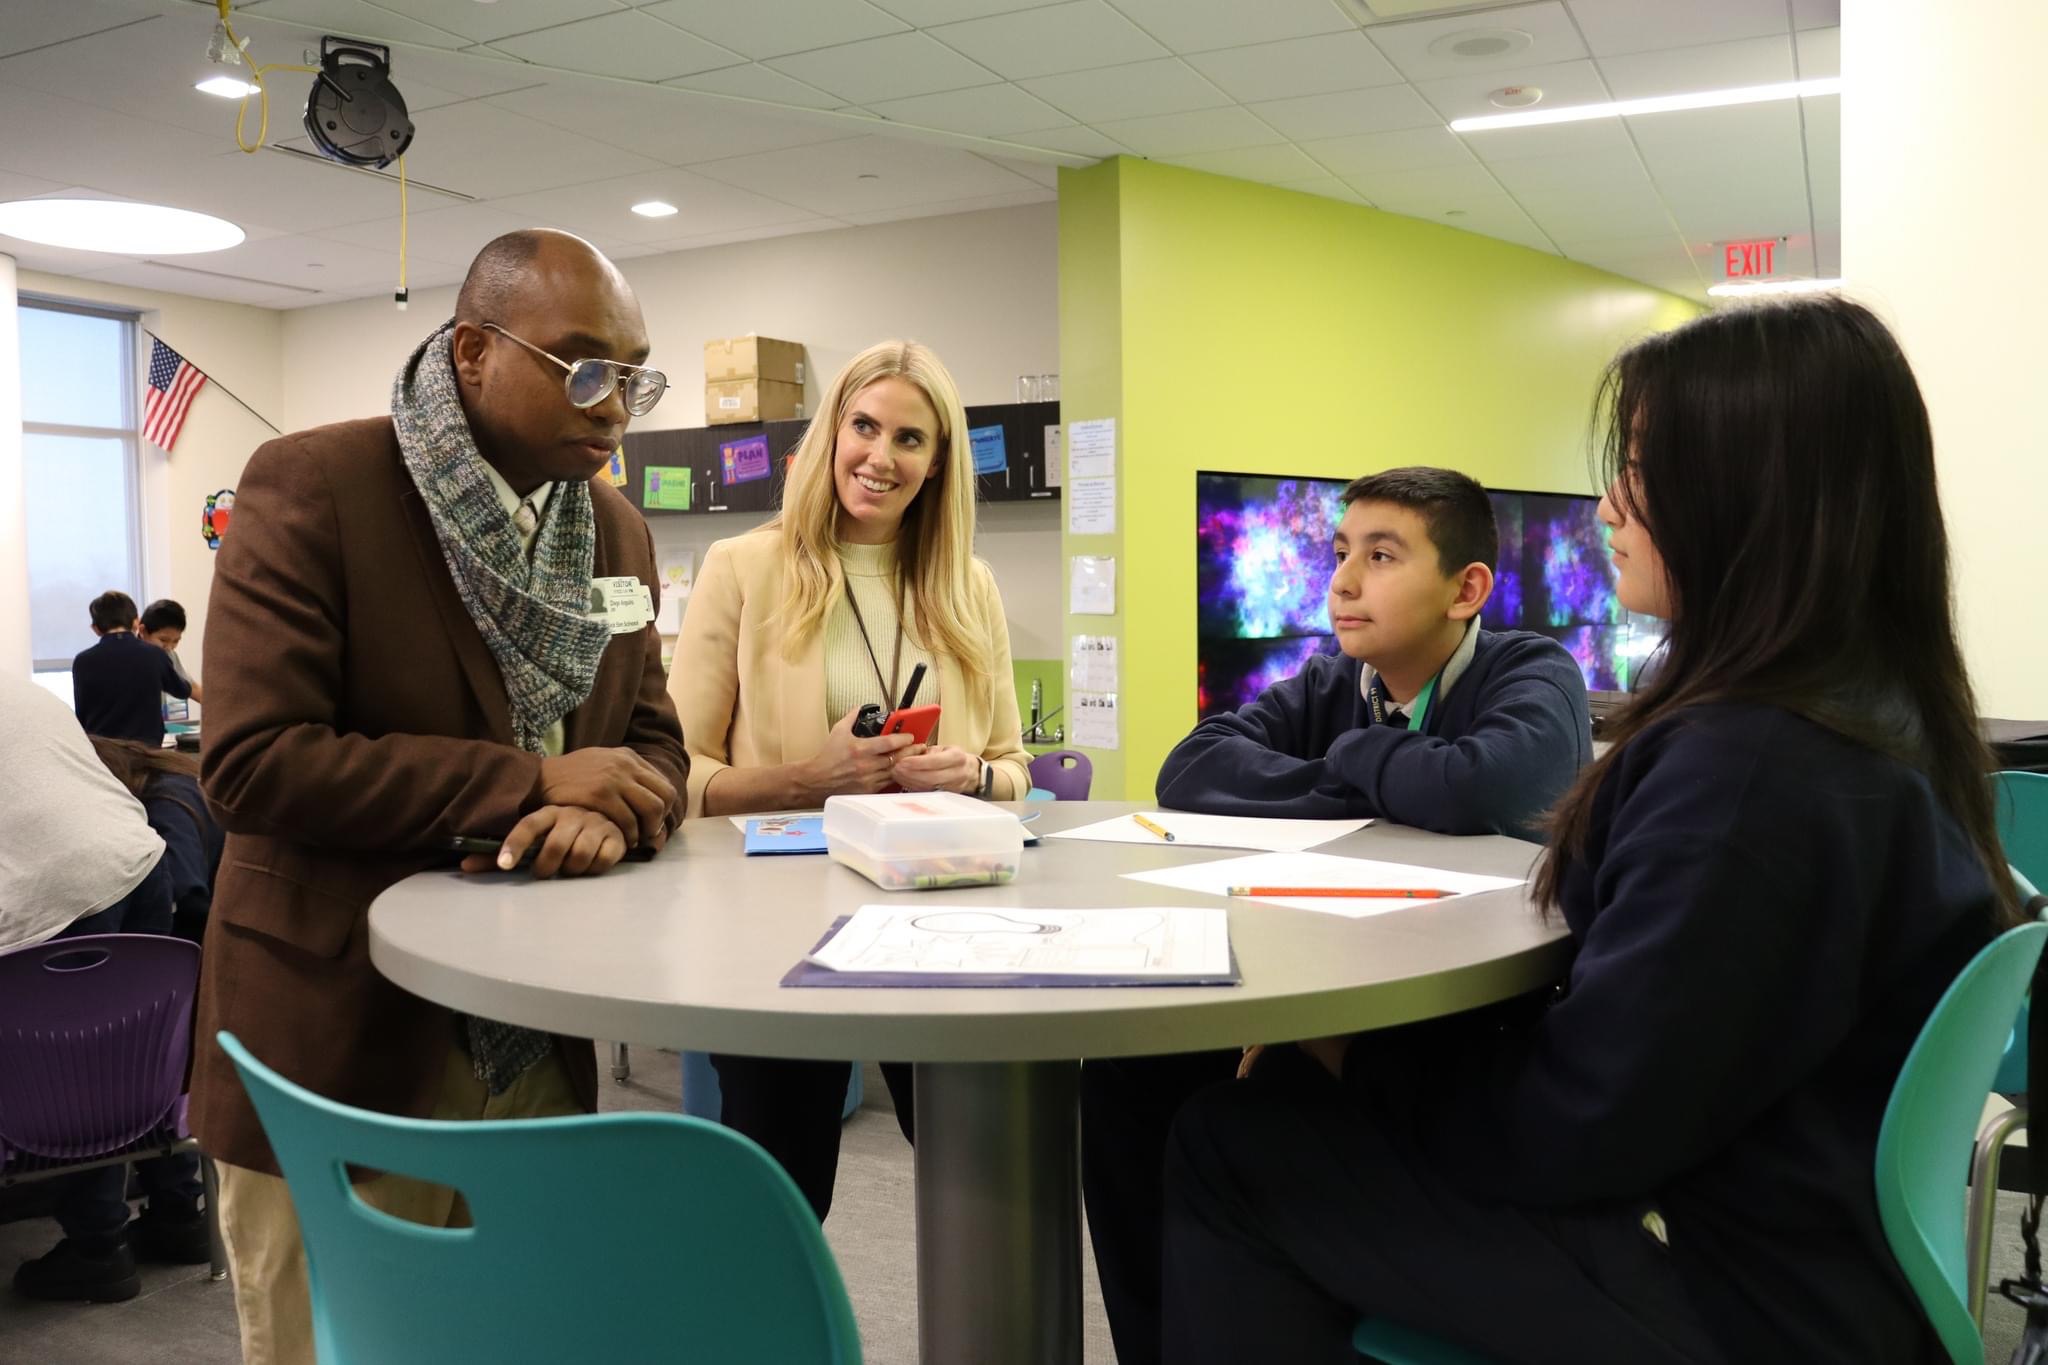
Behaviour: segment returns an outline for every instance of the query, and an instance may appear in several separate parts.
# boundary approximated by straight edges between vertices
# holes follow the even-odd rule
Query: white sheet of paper
[[[1116,422],[1113,418],[1069,423],[1067,431],[1069,480],[1115,476]]]
[[[1118,690],[1118,642],[1116,636],[1076,635],[1071,638],[1069,690],[1113,693]]]
[[[1114,557],[1078,555],[1072,557],[1070,563],[1070,613],[1078,615],[1114,615],[1115,609],[1116,561]]]
[[[1074,692],[1069,699],[1071,721],[1069,736],[1072,743],[1079,747],[1115,750],[1119,745],[1118,702],[1115,693]]]
[[[1116,527],[1116,480],[1112,478],[1091,478],[1071,482],[1066,489],[1070,533],[1078,535],[1114,534]]]
[[[1433,888],[1456,893],[1443,899],[1259,898],[1244,904],[1275,905],[1357,919],[1394,910],[1442,904],[1445,900],[1522,885],[1524,879],[1487,876],[1427,867],[1306,852],[1276,852],[1124,875],[1128,878],[1183,890],[1225,897],[1232,886],[1322,887],[1327,886]]]
[[[1372,823],[1369,819],[1319,820],[1231,817],[1178,812],[1145,811],[1140,813],[1176,836],[1170,844],[1144,828],[1128,815],[1050,834],[1046,837],[1177,847],[1235,848],[1298,852],[1347,835]]]
[[[728,817],[733,826],[744,835],[750,822],[766,818],[793,819],[820,817],[825,813],[820,809],[807,810],[766,812],[758,812]]]
[[[662,594],[657,617],[657,630],[664,635],[679,635],[683,612],[693,587],[695,551],[684,550],[677,558],[664,557],[659,564],[659,584]]]
[[[1061,427],[1057,425],[1049,425],[1044,428],[1046,488],[1061,488],[1064,482],[1064,459],[1062,450]]]
[[[861,906],[839,931],[806,960],[840,971],[939,974],[1037,975],[1087,977],[1220,976],[1230,971],[1227,909],[1215,907],[1158,907],[1048,910],[950,905],[928,901],[913,905],[870,904]]]

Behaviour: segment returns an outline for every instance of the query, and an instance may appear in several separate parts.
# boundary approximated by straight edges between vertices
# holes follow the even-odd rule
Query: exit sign
[[[1724,245],[1724,265],[1726,278],[1733,279],[1770,275],[1774,273],[1774,259],[1775,239],[1749,242],[1730,242]]]

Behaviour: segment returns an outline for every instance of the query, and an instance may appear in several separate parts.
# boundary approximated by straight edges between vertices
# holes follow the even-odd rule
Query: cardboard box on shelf
[[[804,418],[803,388],[798,384],[751,379],[707,383],[705,391],[705,417],[707,425],[763,422]]]
[[[710,341],[705,344],[705,375],[707,384],[744,379],[769,380],[801,387],[805,381],[805,350],[801,343],[750,335]]]

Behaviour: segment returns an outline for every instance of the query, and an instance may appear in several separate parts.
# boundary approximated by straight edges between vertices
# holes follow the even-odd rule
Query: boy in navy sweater
[[[1541,837],[1541,819],[1592,755],[1587,695],[1579,668],[1559,643],[1527,632],[1483,632],[1477,619],[1492,590],[1498,538],[1491,505],[1479,483],[1454,471],[1414,466],[1359,478],[1345,489],[1343,517],[1334,532],[1329,614],[1343,656],[1321,656],[1238,711],[1205,719],[1167,758],[1158,779],[1157,796],[1165,806],[1220,814],[1306,818],[1376,817],[1446,833]],[[1189,1094],[1233,1075],[1239,1055],[1229,1051],[1087,1062],[1082,1073],[1084,1186],[1094,1249],[1119,1361],[1135,1365],[1159,1360],[1162,1175],[1168,1127]]]
[[[1490,504],[1478,483],[1450,470],[1407,467],[1357,479],[1342,494],[1346,510],[1335,534],[1329,612],[1342,657],[1319,656],[1239,710],[1203,721],[1164,761],[1157,783],[1158,800],[1169,807],[1220,814],[1306,818],[1379,817],[1440,832],[1541,838],[1541,817],[1592,755],[1586,689],[1574,660],[1558,643],[1533,633],[1482,631],[1477,618],[1492,590],[1498,539]]]

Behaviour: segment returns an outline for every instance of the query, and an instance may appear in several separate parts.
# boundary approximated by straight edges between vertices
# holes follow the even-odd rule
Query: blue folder
[[[822,815],[796,818],[774,817],[748,820],[744,836],[744,851],[746,855],[820,854],[827,852]]]

